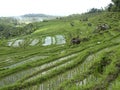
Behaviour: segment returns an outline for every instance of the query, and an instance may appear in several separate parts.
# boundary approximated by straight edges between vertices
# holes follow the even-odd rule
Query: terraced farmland
[[[0,55],[0,90],[119,90],[120,88],[120,60],[119,61],[120,55],[120,31],[119,27],[120,21],[120,13],[105,12],[98,14],[88,14],[69,17],[64,17],[61,19],[49,20],[48,22],[44,22],[36,23],[40,26],[38,30],[29,35],[16,37],[11,39],[5,40],[1,40]],[[99,32],[95,31],[98,24],[103,24],[106,23],[112,27],[107,30],[102,30]],[[71,39],[78,36],[81,40],[80,44],[72,44]],[[84,17],[88,17],[88,21],[81,21]],[[92,26],[89,26],[88,23],[92,23]],[[75,25],[71,26],[71,21]],[[118,27],[115,26],[118,25]]]

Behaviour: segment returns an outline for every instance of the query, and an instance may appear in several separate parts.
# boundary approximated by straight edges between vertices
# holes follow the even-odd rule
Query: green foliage
[[[93,8],[89,10],[88,13],[99,13],[104,11],[101,9]]]
[[[120,12],[120,0],[112,0],[113,4],[111,2],[108,6],[108,11],[119,12]]]
[[[120,13],[116,12],[102,12],[100,13],[88,13],[80,15],[73,15],[66,17],[61,18],[63,19],[56,19],[42,22],[32,23],[22,26],[7,25],[1,24],[0,29],[1,36],[7,35],[7,32],[10,32],[10,36],[8,35],[8,39],[1,39],[0,42],[0,80],[1,90],[14,90],[27,89],[36,90],[41,88],[44,90],[50,89],[51,90],[95,90],[99,89],[105,90],[109,88],[115,89],[119,88],[119,72],[120,64],[119,60],[120,56],[120,36],[119,31],[120,17]],[[46,46],[42,46],[42,42],[44,42],[44,38],[48,36],[54,37],[57,35],[62,35],[66,38],[66,43],[62,45],[57,45],[57,44]],[[99,24],[103,24],[106,23],[111,26],[111,29],[104,31],[92,33]],[[25,43],[24,41],[19,47],[10,47],[6,46],[6,43],[13,40],[13,44],[18,39],[24,39]],[[71,45],[70,41],[73,37],[77,37],[78,35],[82,41],[77,45]],[[40,43],[34,46],[29,46],[30,42],[34,39],[39,39]],[[92,24],[92,26],[88,26],[88,22]],[[87,17],[86,21],[82,20]],[[40,56],[46,58],[39,58]],[[74,24],[74,26],[70,25]]]
[[[107,8],[109,12],[113,11],[113,8],[114,6],[111,2],[108,6],[108,8]]]
[[[22,27],[17,27],[12,25],[8,25],[0,24],[0,38],[7,38],[7,39],[11,37],[15,37],[18,36],[31,34],[33,32],[37,29],[37,26],[35,24],[29,23],[31,24],[28,24]]]
[[[17,25],[18,23],[17,19],[10,17],[0,17],[0,24],[7,25]]]

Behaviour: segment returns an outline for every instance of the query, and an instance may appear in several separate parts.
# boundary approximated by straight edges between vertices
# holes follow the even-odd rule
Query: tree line
[[[111,2],[108,6],[108,11],[116,12],[120,12],[120,0],[112,0],[112,4]]]
[[[1,17],[0,20],[0,39],[4,38],[8,39],[6,38],[13,37],[23,35],[25,35],[30,34],[36,30],[38,26],[36,25],[38,24],[32,23],[22,25],[24,26],[20,25],[19,25],[18,21],[16,19],[7,17]]]

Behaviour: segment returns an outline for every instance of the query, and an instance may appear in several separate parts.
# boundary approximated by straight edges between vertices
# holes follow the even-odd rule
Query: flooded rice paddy
[[[62,35],[57,35],[53,36],[47,36],[43,38],[41,39],[43,40],[41,40],[37,38],[36,38],[32,40],[30,38],[29,43],[27,43],[29,47],[30,46],[34,46],[38,44],[41,45],[42,43],[42,46],[45,46],[57,44],[57,45],[61,44],[65,44],[66,42],[66,40],[64,36]],[[18,39],[16,40],[12,40],[8,41],[7,46],[17,47],[24,46],[22,45],[27,44],[25,43],[29,41],[27,41],[24,39]]]

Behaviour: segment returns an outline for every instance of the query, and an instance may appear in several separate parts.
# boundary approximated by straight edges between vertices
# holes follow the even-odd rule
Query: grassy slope
[[[63,47],[63,45],[52,45],[44,47],[40,45],[35,46],[19,47],[20,48],[7,47],[5,46],[6,40],[2,40],[0,41],[1,45],[0,50],[0,78],[1,82],[4,78],[11,76],[10,75],[14,78],[16,73],[22,72],[22,71],[31,69],[35,67],[49,63],[63,57],[77,53],[81,53],[76,56],[78,57],[71,58],[72,63],[71,64],[67,64],[67,66],[60,67],[54,70],[51,69],[69,61],[69,59],[52,66],[51,66],[40,71],[39,70],[32,73],[25,73],[27,74],[22,76],[24,77],[19,78],[11,84],[8,78],[7,84],[2,86],[0,90],[15,90],[17,89],[30,87],[34,90],[33,86],[37,84],[46,82],[46,84],[48,80],[52,82],[52,79],[54,82],[54,78],[62,74],[64,78],[65,76],[64,72],[65,73],[80,66],[81,65],[87,60],[86,58],[91,55],[97,55],[97,57],[93,59],[95,60],[95,61],[88,63],[85,70],[80,71],[71,78],[64,80],[58,85],[57,85],[57,89],[54,84],[52,88],[52,89],[69,90],[94,90],[107,89],[109,90],[110,87],[114,89],[115,88],[120,88],[119,85],[119,72],[120,72],[119,68],[120,64],[119,58],[120,50],[119,52],[120,44],[120,33],[119,35],[120,29],[119,30],[120,26],[119,27],[120,21],[120,13],[109,13],[89,14],[83,15],[71,16],[56,20],[51,20],[47,22],[45,22],[35,23],[39,25],[39,29],[30,35],[24,36],[21,38],[39,38],[41,39],[47,36],[64,35],[66,39],[66,43]],[[36,56],[50,56],[44,59],[40,59],[17,66],[10,68],[3,69],[4,67],[15,64]],[[104,24],[102,23],[106,23],[112,27],[107,31],[103,31],[99,33],[93,33],[95,29],[98,24]],[[80,45],[71,45],[70,42],[71,38],[74,37],[78,36],[78,34],[80,38],[88,38],[88,41],[82,41]],[[77,85],[76,87],[76,83],[83,81],[86,78],[90,75],[94,76],[92,80],[96,79],[93,83],[88,77],[87,81],[87,84]],[[42,76],[37,77],[40,73],[47,70],[51,70],[49,73]],[[85,18],[83,17],[88,17],[89,21],[80,21],[80,19]],[[26,82],[27,81],[24,81],[34,76],[37,76],[33,80]],[[105,61],[110,60],[110,63],[107,62],[102,62],[105,57]],[[73,26],[70,25],[71,21],[75,25]],[[108,63],[108,64],[103,67],[103,63]],[[92,26],[88,26],[88,22],[92,24]],[[100,54],[96,54],[100,51],[101,51]],[[103,50],[107,48],[109,48],[105,51]],[[101,72],[101,68],[102,70],[104,72]],[[20,38],[22,37],[18,37],[16,38]],[[112,84],[112,86],[109,85]]]

